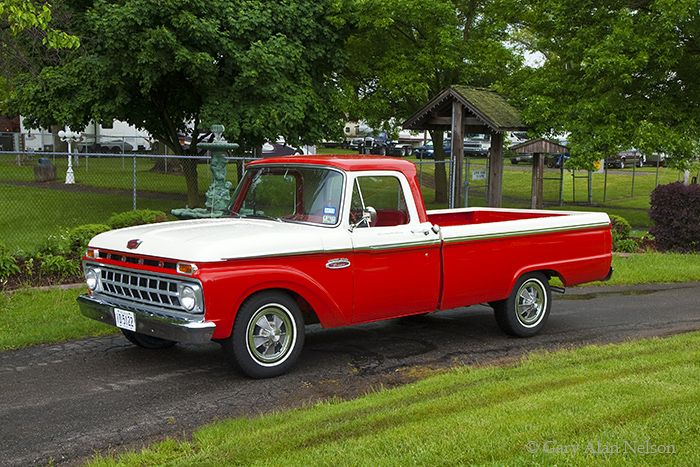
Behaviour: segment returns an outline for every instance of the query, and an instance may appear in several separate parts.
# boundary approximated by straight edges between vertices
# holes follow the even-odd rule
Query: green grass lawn
[[[196,431],[189,442],[168,440],[143,451],[127,453],[117,457],[101,457],[88,464],[93,467],[122,466],[216,466],[220,465],[293,466],[361,466],[432,465],[526,466],[549,465],[586,466],[688,466],[700,463],[697,441],[700,434],[700,332],[663,339],[649,339],[617,345],[594,346],[553,353],[532,354],[516,364],[481,368],[463,367],[395,389],[380,391],[351,401],[319,403],[313,407],[257,417],[222,421]]]
[[[0,293],[0,351],[10,350],[37,344],[56,342],[79,338],[112,334],[117,332],[116,328],[86,318],[79,313],[76,299],[79,294],[88,292],[86,287],[65,289],[53,288],[49,290],[31,289],[23,289],[10,293]]]

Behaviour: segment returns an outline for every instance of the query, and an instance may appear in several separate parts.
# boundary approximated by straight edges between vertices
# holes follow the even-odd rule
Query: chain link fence
[[[77,144],[69,158],[66,144],[55,135],[37,134],[30,136],[17,133],[0,133],[0,241],[12,250],[30,251],[46,241],[47,237],[84,224],[107,224],[111,215],[135,209],[148,209],[166,212],[187,207],[186,184],[178,157],[160,154],[156,145],[142,138],[126,137],[94,140],[86,139]],[[658,171],[643,173],[636,169],[637,184],[635,189],[635,171],[614,171],[609,175],[576,172],[571,174],[560,168],[545,169],[543,197],[546,206],[599,203],[606,200],[630,197],[629,182],[633,190],[650,192],[657,184],[676,181],[681,178],[677,171],[667,171],[660,180]],[[467,157],[463,165],[462,199],[453,201],[455,206],[485,206],[488,195],[489,158]],[[508,163],[504,166],[503,189],[503,205],[528,208],[531,200],[531,165],[512,165]],[[428,208],[447,207],[433,204],[435,197],[435,169],[438,164],[446,164],[448,194],[451,190],[450,161],[416,160],[419,181]],[[208,157],[202,157],[198,164],[198,193],[203,207],[205,194],[212,180]],[[243,165],[252,158],[228,158],[227,179],[235,188]],[[626,178],[622,189],[614,188],[609,179],[620,178]]]
[[[0,212],[0,241],[12,250],[31,250],[46,240],[49,235],[59,235],[69,229],[83,224],[107,224],[111,215],[135,209],[150,209],[168,213],[173,209],[187,207],[187,189],[184,175],[179,163],[180,157],[138,152],[124,153],[74,153],[47,151],[31,152],[0,151],[0,204],[3,208]],[[198,192],[203,204],[204,195],[212,180],[208,156],[197,159]],[[226,178],[235,187],[238,181],[238,173],[247,160],[242,158],[230,158]]]

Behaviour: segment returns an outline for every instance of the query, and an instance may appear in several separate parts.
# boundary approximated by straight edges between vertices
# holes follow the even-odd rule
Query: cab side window
[[[350,213],[350,223],[355,224],[361,219],[363,210],[368,207],[375,208],[378,217],[371,223],[369,227],[393,226],[407,224],[409,219],[405,198],[400,181],[394,176],[367,176],[358,178],[354,181]]]

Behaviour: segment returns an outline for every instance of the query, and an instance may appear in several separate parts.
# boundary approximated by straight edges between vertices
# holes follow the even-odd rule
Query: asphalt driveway
[[[534,350],[607,343],[654,336],[661,337],[700,329],[700,282],[626,287],[586,287],[567,290],[566,295],[555,295],[552,313],[543,333],[530,339],[505,337],[497,327],[490,307],[476,306],[409,319],[399,319],[338,329],[308,328],[306,343],[300,362],[289,374],[270,380],[250,380],[235,373],[226,363],[219,345],[179,346],[170,349],[150,351],[132,346],[121,336],[79,340],[0,353],[0,466],[46,465],[51,459],[58,466],[79,465],[95,453],[137,447],[168,436],[181,437],[202,425],[224,417],[248,416],[293,407],[330,397],[353,398],[380,384],[386,387],[404,384],[429,371],[407,371],[407,368],[432,369],[465,364],[495,364],[512,361]]]

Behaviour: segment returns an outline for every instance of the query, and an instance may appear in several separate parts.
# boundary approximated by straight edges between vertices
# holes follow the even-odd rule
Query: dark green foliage
[[[103,232],[110,230],[109,226],[101,224],[87,224],[76,227],[69,232],[69,243],[71,252],[80,255],[85,251],[90,240],[95,236]]]
[[[37,248],[36,252],[38,256],[47,255],[53,255],[57,256],[70,254],[71,250],[71,244],[69,236],[69,231],[62,228],[59,233],[50,236],[41,244]]]
[[[136,210],[134,211],[128,211],[114,215],[109,219],[108,224],[112,229],[116,229],[159,222],[164,222],[166,219],[166,215],[163,211],[145,210]]]
[[[11,255],[9,251],[4,244],[0,241],[0,281],[5,281],[11,276],[19,273],[19,268],[16,259]]]
[[[49,276],[60,279],[77,275],[80,270],[80,261],[78,260],[69,259],[63,256],[45,255],[38,261],[39,265],[39,271],[42,276]]]
[[[524,119],[533,126],[533,133],[542,135],[567,133],[572,156],[568,163],[575,168],[592,168],[593,163],[619,151],[633,147],[647,154],[662,152],[670,156],[670,162],[676,166],[687,164],[696,154],[700,132],[698,106],[700,102],[700,62],[697,58],[700,11],[696,0],[630,2],[626,1],[601,2],[592,0],[571,1],[544,0],[522,3],[517,13],[521,22],[515,26],[515,40],[543,54],[544,59],[540,67],[521,70],[508,77],[508,91],[522,106]]]
[[[175,0],[164,2],[145,0],[87,0],[79,2],[62,2],[63,14],[53,17],[57,27],[81,38],[80,49],[46,57],[37,53],[33,42],[16,41],[25,68],[8,75],[11,91],[3,103],[25,117],[27,126],[44,128],[57,123],[79,129],[92,121],[100,122],[121,120],[146,130],[178,155],[197,152],[196,145],[207,136],[211,124],[224,124],[227,139],[247,149],[258,146],[281,135],[291,144],[317,143],[342,129],[343,115],[338,109],[337,71],[344,65],[344,21],[339,16],[343,11],[343,3],[329,0],[296,0],[292,2],[264,2],[244,0]],[[187,185],[189,207],[199,203],[195,159],[181,159]],[[180,143],[179,133],[192,134],[192,143],[187,151]]]
[[[651,193],[651,206],[649,214],[654,226],[649,232],[655,236],[658,247],[662,251],[672,251],[684,253],[700,251],[700,185],[685,185],[680,182],[664,185],[660,185]]]
[[[634,238],[630,238],[631,227],[628,221],[623,217],[616,215],[609,215],[611,222],[611,230],[613,251],[624,253],[631,253],[639,251],[640,247],[638,240]]]
[[[613,240],[616,237],[620,239],[624,239],[628,238],[631,232],[631,227],[629,223],[626,219],[622,217],[617,215],[611,214],[609,216],[611,220],[611,227],[613,236]]]

